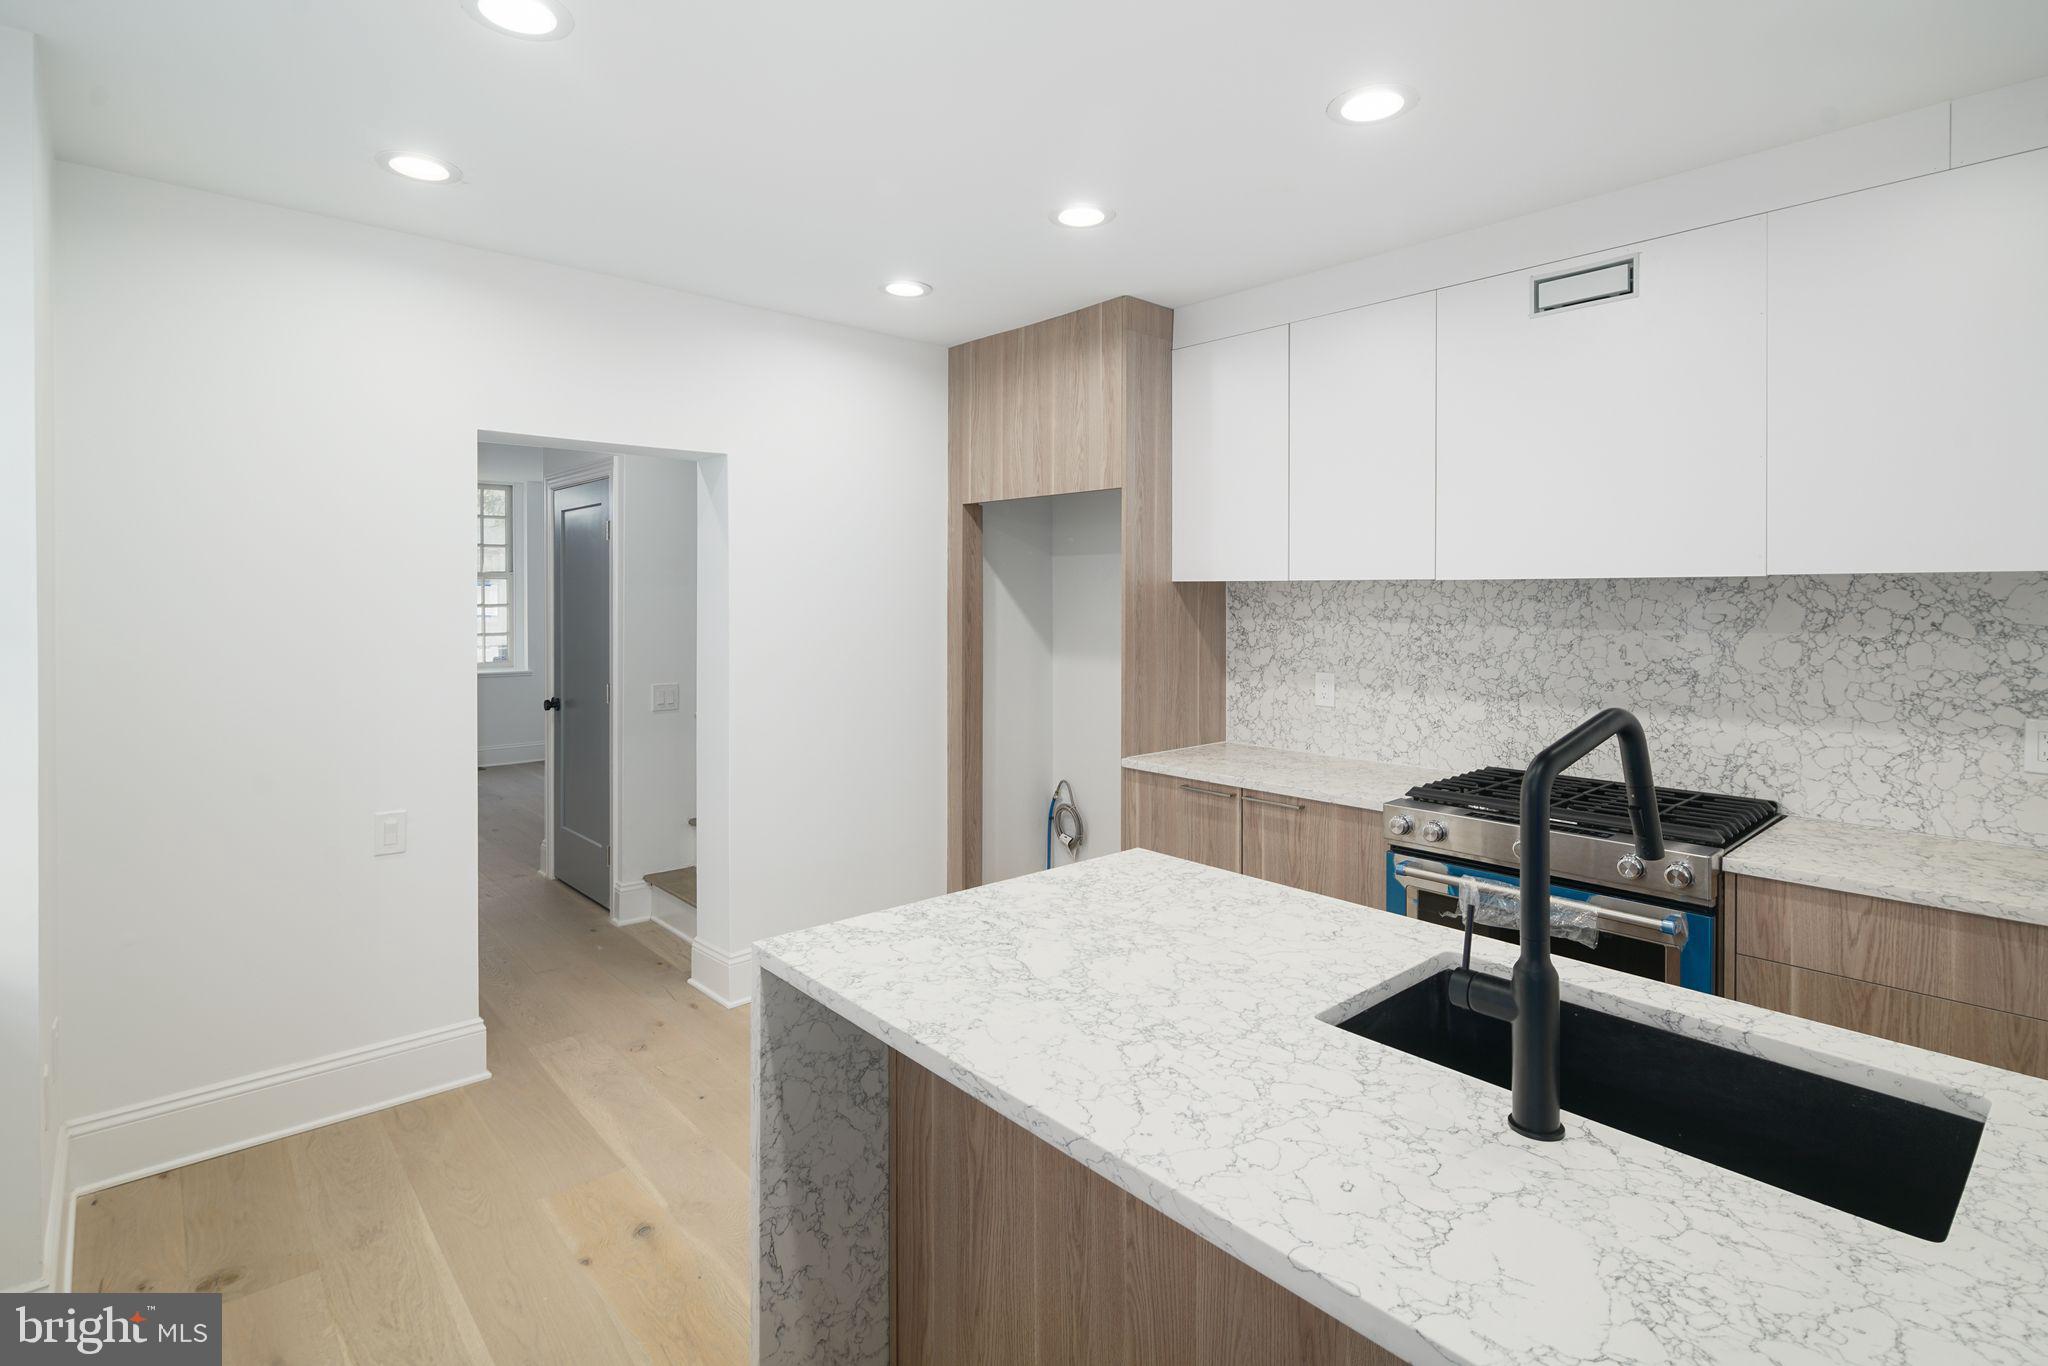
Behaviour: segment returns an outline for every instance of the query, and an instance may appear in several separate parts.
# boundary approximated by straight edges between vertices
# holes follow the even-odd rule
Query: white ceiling
[[[2048,72],[2048,4],[2038,0],[1194,0],[568,0],[576,29],[562,42],[526,42],[487,31],[454,0],[0,0],[0,21],[41,33],[58,154],[66,159],[932,341],[957,342],[1126,292],[1174,306]],[[1342,127],[1323,114],[1337,92],[1375,79],[1403,83],[1421,96],[1413,111],[1381,126]],[[466,173],[455,187],[412,185],[372,164],[378,150],[405,147],[444,155]],[[1083,197],[1115,209],[1111,225],[1084,233],[1054,227],[1049,211]],[[895,275],[931,281],[932,297],[900,302],[878,292]]]

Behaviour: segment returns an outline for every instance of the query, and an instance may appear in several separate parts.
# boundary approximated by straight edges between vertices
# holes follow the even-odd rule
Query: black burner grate
[[[1657,795],[1664,836],[1667,840],[1720,848],[1730,847],[1776,821],[1781,811],[1774,801],[1659,787]],[[1624,783],[1564,775],[1555,781],[1551,810],[1552,827],[1603,835],[1626,835],[1631,831]],[[1407,795],[1412,798],[1519,821],[1523,773],[1519,770],[1491,767],[1416,786]]]

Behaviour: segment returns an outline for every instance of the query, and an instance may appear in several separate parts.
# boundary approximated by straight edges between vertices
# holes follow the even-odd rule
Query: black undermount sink
[[[1946,1239],[1981,1138],[1983,1122],[1599,1012],[1567,1001],[1561,1007],[1561,1087],[1568,1131],[1574,1114],[1903,1233],[1936,1242]],[[1510,1083],[1510,1025],[1479,1013],[1450,1006],[1445,971],[1391,996],[1339,1025],[1347,1031],[1502,1088]]]

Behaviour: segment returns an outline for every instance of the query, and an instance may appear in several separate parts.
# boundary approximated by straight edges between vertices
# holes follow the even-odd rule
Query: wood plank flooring
[[[593,903],[538,875],[542,796],[539,764],[479,771],[480,980],[492,1078],[486,1082],[85,1196],[79,1201],[73,1282],[77,1290],[217,1290],[223,1295],[226,1366],[606,1366],[610,1363],[741,1363],[748,1347],[748,1009],[724,1010],[688,986],[687,947],[651,924],[618,930]]]

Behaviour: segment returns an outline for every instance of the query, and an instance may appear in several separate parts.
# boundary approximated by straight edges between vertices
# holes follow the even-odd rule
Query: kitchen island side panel
[[[890,1359],[889,1050],[881,1042],[765,969],[753,1006],[755,1223],[760,1266],[754,1309],[754,1360],[762,1366],[886,1366]]]

